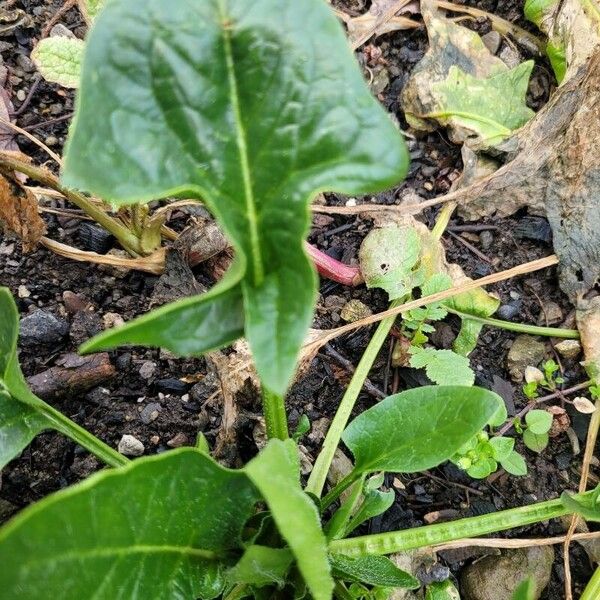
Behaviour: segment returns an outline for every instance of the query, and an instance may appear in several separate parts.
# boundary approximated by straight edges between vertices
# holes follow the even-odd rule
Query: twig
[[[564,396],[569,395],[588,388],[592,383],[591,381],[587,381],[563,390],[554,392],[545,396],[535,399],[535,401],[529,403],[503,426],[495,435],[499,436],[503,435],[512,428],[516,419],[524,417],[525,415],[537,405]]]
[[[4,119],[0,116],[0,122],[20,134],[26,137],[36,145],[46,152],[58,165],[62,164],[61,158],[43,143],[34,136],[27,131],[9,121]]]
[[[355,368],[352,363],[333,348],[330,344],[326,344],[324,348],[326,353],[351,374],[355,373]],[[384,392],[372,384],[370,380],[366,378],[363,385],[364,389],[373,396],[379,399],[383,399],[387,396]]]
[[[76,5],[77,0],[66,0],[62,7],[61,6],[49,21],[48,21],[42,30],[41,37],[44,38],[48,36],[53,26],[61,19],[63,15]]]
[[[26,97],[16,111],[12,113],[12,117],[17,117],[23,113],[31,101],[40,83],[42,78],[40,73],[36,73],[34,76],[34,80],[30,87],[29,91]]]
[[[56,118],[41,122],[23,127],[23,131],[32,131],[39,128],[45,127],[49,125],[55,124],[69,119],[73,116],[73,112],[69,113]]]
[[[359,328],[428,304],[437,303],[463,293],[488,285],[540,270],[558,264],[558,258],[555,254],[550,256],[523,264],[476,280],[469,281],[441,292],[410,301],[401,305],[325,332],[318,338],[310,342],[304,346],[304,351],[317,349],[326,343],[342,335]]]
[[[556,545],[564,542],[567,536],[566,535],[547,538],[519,539],[489,538],[467,538],[431,547],[432,550],[436,552],[451,549],[470,547],[514,548],[521,548],[539,546]],[[574,534],[571,539],[576,541],[596,539],[600,537],[600,532],[586,532],[582,533]]]
[[[129,252],[135,256],[139,255],[139,240],[133,233],[120,222],[109,215],[99,206],[81,193],[63,187],[56,176],[48,170],[30,163],[18,153],[0,152],[0,172],[7,172],[17,171],[22,173],[34,180],[63,194],[66,199],[77,206],[118,239],[120,244]]]
[[[482,252],[466,240],[461,236],[447,229],[447,233],[454,239],[455,239],[465,246],[465,247],[478,257],[485,262],[489,264],[493,264],[492,260]]]

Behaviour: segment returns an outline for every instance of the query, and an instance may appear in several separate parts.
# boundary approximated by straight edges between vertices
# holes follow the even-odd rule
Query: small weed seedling
[[[169,305],[88,342],[85,351],[131,343],[165,347],[181,355],[197,355],[247,337],[263,387],[264,412],[269,442],[242,470],[227,470],[212,459],[204,437],[197,445],[130,462],[35,396],[27,388],[17,358],[18,312],[9,290],[0,288],[0,467],[15,456],[43,429],[58,429],[111,467],[26,509],[0,530],[0,596],[13,600],[64,599],[247,599],[384,600],[397,588],[418,589],[420,581],[401,570],[386,555],[578,513],[591,520],[599,519],[598,491],[437,525],[352,537],[357,527],[389,508],[394,494],[381,488],[385,472],[416,473],[475,450],[468,468],[510,460],[512,449],[506,441],[493,442],[480,432],[504,418],[504,403],[495,393],[470,385],[437,385],[408,390],[387,398],[350,420],[353,404],[380,345],[394,323],[393,318],[382,321],[365,352],[332,423],[306,487],[301,486],[298,447],[289,436],[284,396],[313,313],[316,291],[315,273],[302,247],[308,224],[308,202],[315,192],[329,189],[353,195],[380,190],[400,180],[406,170],[406,152],[401,136],[369,93],[335,18],[323,0],[170,0],[111,0],[99,16],[88,39],[77,106],[63,172],[63,184],[124,205],[171,196],[202,197],[236,247],[236,261],[224,279],[208,293]],[[325,477],[341,440],[353,457],[352,469],[324,494]],[[427,598],[453,597],[450,583],[428,587]],[[423,323],[432,315],[412,314],[411,321]],[[418,284],[425,287],[433,272]]]

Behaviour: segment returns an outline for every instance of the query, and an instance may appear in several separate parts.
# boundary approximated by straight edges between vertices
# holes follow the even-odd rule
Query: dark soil
[[[198,432],[203,432],[212,446],[221,426],[222,410],[217,377],[204,359],[177,360],[164,351],[135,348],[116,350],[109,355],[117,376],[86,392],[52,404],[115,448],[123,434],[132,434],[144,444],[146,455],[161,452],[176,444],[193,444]],[[158,277],[69,261],[41,248],[24,256],[19,243],[0,234],[0,285],[8,286],[16,297],[22,315],[41,309],[67,320],[70,331],[57,343],[19,347],[23,371],[29,376],[48,369],[90,335],[102,328],[102,316],[113,312],[127,320],[148,310]],[[476,482],[449,464],[426,474],[398,476],[396,505],[369,527],[371,532],[421,525],[428,512],[451,509],[454,517],[475,515],[556,497],[564,490],[578,487],[581,457],[575,455],[567,437],[562,433],[540,456],[520,447],[527,459],[531,474],[520,479],[505,474]],[[9,3],[9,10],[23,9],[33,20],[0,35],[0,52],[10,75],[6,87],[18,112],[25,101],[26,105],[15,121],[60,153],[73,105],[73,93],[38,79],[28,57],[44,26],[63,2],[22,0]],[[83,479],[102,465],[66,438],[54,433],[42,434],[1,473],[0,520],[56,490]],[[484,233],[449,234],[444,238],[449,260],[460,264],[470,276],[481,277],[552,253],[551,243],[516,236],[524,221],[521,214],[511,218],[478,224],[491,227]],[[314,429],[303,441],[313,459],[351,375],[324,349],[314,360],[306,375],[294,385],[287,400],[292,428],[303,413],[307,413]],[[396,203],[409,191],[427,199],[446,192],[462,170],[459,148],[451,144],[441,131],[417,140],[409,140],[412,162],[409,178],[398,188],[375,197],[377,203]],[[535,324],[550,300],[561,305],[566,326],[572,326],[572,308],[559,289],[553,268],[496,285],[489,290],[498,294],[508,318]],[[403,122],[397,98],[413,65],[422,57],[428,44],[423,30],[388,34],[373,42],[382,52],[383,63],[371,64],[363,52],[359,57],[368,70],[386,68],[390,82],[380,94],[381,102]],[[470,362],[477,373],[477,384],[495,389],[504,396],[512,414],[526,404],[518,385],[511,383],[505,367],[507,352],[515,335],[502,330],[485,329]],[[311,241],[335,257],[349,263],[356,261],[359,244],[372,225],[359,217],[315,215]],[[351,298],[359,299],[374,311],[385,309],[386,301],[383,293],[323,281],[315,325],[322,329],[340,324],[340,308]],[[238,464],[256,452],[253,431],[260,413],[259,395],[247,389],[240,399],[237,446],[225,455],[226,462]],[[390,368],[390,348],[387,342],[369,376],[373,385],[387,394],[425,383],[423,374],[414,370]],[[81,246],[81,220],[46,214],[50,238]],[[373,331],[364,328],[331,344],[336,352],[356,365]],[[580,592],[592,572],[587,557],[578,545],[572,544],[572,565],[576,592]],[[522,0],[483,0],[477,5],[512,20],[520,20]],[[557,546],[553,579],[543,597],[547,600],[563,599],[562,549]],[[547,67],[541,64],[533,77],[539,93],[530,102],[537,109],[551,92]],[[549,536],[564,532],[558,523],[543,523],[508,535]],[[60,21],[81,38],[86,29],[78,11],[72,8]],[[565,388],[584,380],[578,364],[562,360]],[[443,348],[458,331],[458,322],[449,318],[434,337]],[[64,292],[72,292],[93,308],[86,313],[67,311]],[[49,158],[25,137],[16,137],[21,150],[44,164]],[[369,3],[359,0],[339,0],[334,4],[350,13],[361,14]],[[587,421],[575,415],[574,426],[583,446]],[[464,559],[444,555],[454,576],[460,572]],[[193,274],[204,284],[211,284],[211,273],[202,264]],[[357,413],[377,401],[365,391],[358,402]],[[420,216],[430,227],[436,218],[434,210]],[[533,222],[533,235],[542,231],[544,221]],[[185,225],[187,214],[178,213],[178,229]],[[346,198],[328,197],[329,203],[346,203]],[[473,253],[460,239],[475,245],[480,254]],[[474,26],[485,32],[488,23],[478,21]],[[456,218],[450,226],[463,224]]]

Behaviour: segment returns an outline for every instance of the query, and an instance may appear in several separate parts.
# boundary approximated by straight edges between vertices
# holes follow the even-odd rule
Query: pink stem
[[[364,280],[358,267],[350,266],[343,263],[331,257],[318,249],[314,246],[306,242],[305,249],[313,261],[318,271],[321,276],[345,285],[352,286],[356,286],[362,284]]]

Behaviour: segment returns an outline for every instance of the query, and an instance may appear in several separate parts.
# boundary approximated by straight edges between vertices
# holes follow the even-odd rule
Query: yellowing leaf
[[[34,49],[31,56],[36,66],[45,79],[51,82],[60,84],[65,87],[74,88],[79,87],[80,75],[84,49],[84,44],[83,40],[59,36],[42,39]]]
[[[452,127],[451,136],[454,142],[467,142],[472,149],[486,149],[497,145],[526,123],[535,114],[526,104],[526,94],[529,80],[534,63],[528,61],[512,69],[483,79],[474,77],[455,66],[451,66],[447,79],[432,85],[432,93],[436,99],[433,110],[424,117],[437,119],[441,124]]]

